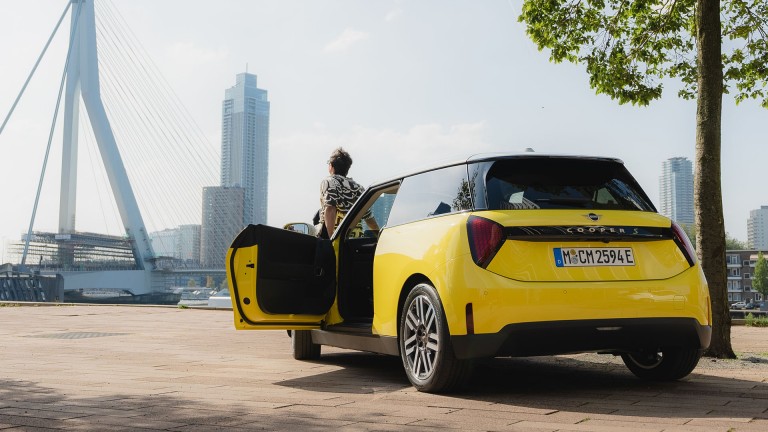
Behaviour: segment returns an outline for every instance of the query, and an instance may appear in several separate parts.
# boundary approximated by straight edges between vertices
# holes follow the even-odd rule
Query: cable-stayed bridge
[[[116,8],[106,0],[68,0],[61,16],[0,128],[0,151],[3,145],[2,134],[45,54],[51,41],[69,17],[68,49],[49,135],[45,156],[28,229],[12,251],[22,271],[62,275],[64,290],[98,289],[119,291],[136,295],[162,292],[191,278],[209,276],[217,282],[223,277],[223,269],[201,269],[199,259],[158,256],[148,233],[178,226],[200,225],[202,210],[202,187],[218,184],[219,155],[217,151],[204,136]],[[35,225],[41,190],[46,174],[51,147],[59,145],[62,153],[60,184],[58,229],[54,232],[37,231]],[[107,232],[97,233],[78,230],[77,214],[84,211],[102,213]],[[79,195],[78,172],[90,168],[97,194]]]

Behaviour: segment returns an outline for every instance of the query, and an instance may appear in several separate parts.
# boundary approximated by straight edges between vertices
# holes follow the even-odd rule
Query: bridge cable
[[[35,200],[22,256],[21,267],[24,269],[35,219],[48,160],[54,133],[57,118],[60,106],[61,99],[66,81],[68,67],[72,48],[74,44],[74,37],[78,24],[82,3],[79,3],[70,34],[70,41],[65,62],[54,112],[48,140],[47,146],[39,181]]]
[[[119,14],[119,10],[115,9],[115,20],[118,24],[117,28],[122,31],[122,26],[128,30],[121,32],[127,36],[122,39],[129,40],[134,39],[138,48],[135,51],[142,55],[145,60],[139,63],[151,78],[148,82],[154,85],[154,89],[151,93],[163,92],[166,94],[166,98],[161,99],[169,113],[177,120],[173,123],[185,122],[189,128],[197,131],[198,136],[183,136],[189,141],[196,141],[209,151],[206,156],[214,159],[218,159],[217,153],[210,148],[210,142],[204,138],[200,139],[204,135],[192,117],[181,102],[178,96],[173,90],[173,86],[170,85],[141,44],[138,39],[127,24],[120,26],[120,22],[126,23],[123,17]],[[195,152],[192,156],[196,156],[202,167],[211,167],[210,160],[205,160],[200,157],[200,152]],[[213,171],[206,173],[212,177],[208,181],[214,181],[217,176]],[[169,101],[173,103],[173,107],[168,105]],[[151,69],[144,67],[145,65],[151,67]],[[164,84],[161,88],[158,83]]]
[[[127,63],[131,65],[140,65],[144,76],[149,76],[150,80],[134,80],[144,86],[138,87],[139,93],[155,96],[155,103],[146,108],[150,118],[155,119],[152,123],[156,128],[156,135],[162,135],[163,141],[172,146],[170,157],[176,160],[183,155],[191,156],[202,167],[212,167],[210,161],[218,157],[200,158],[200,151],[190,152],[189,146],[181,143],[198,144],[195,150],[199,150],[201,140],[180,131],[180,127],[169,127],[167,120],[171,120],[169,124],[178,125],[190,117],[178,116],[180,110],[177,102],[175,111],[168,101],[174,99],[168,90],[173,88],[169,85],[162,87],[157,84],[163,81],[163,76],[145,65],[153,66],[153,62],[141,50],[135,49],[130,44],[127,48],[117,49],[121,53],[131,53],[131,59]],[[131,39],[122,31],[123,36],[115,35],[122,48],[122,41]],[[214,180],[215,176],[211,171],[209,183]],[[167,152],[164,146],[160,146],[160,152]],[[159,123],[165,126],[159,129],[155,126]],[[157,98],[158,93],[166,97]],[[176,171],[177,176],[185,173]],[[150,82],[149,88],[144,84]],[[146,99],[139,98],[139,102]],[[118,25],[117,30],[122,30]]]
[[[108,103],[114,119],[125,126],[130,137],[124,142],[135,154],[147,155],[146,147],[147,141],[138,140],[132,132],[139,127],[130,127],[129,123],[138,123],[140,128],[151,135],[150,142],[164,142],[162,146],[154,145],[155,151],[148,153],[159,155],[176,163],[159,166],[156,172],[162,177],[163,182],[155,182],[146,188],[157,195],[159,185],[169,186],[174,182],[188,185],[185,189],[192,191],[193,185],[183,180],[192,172],[209,175],[213,181],[214,173],[202,168],[212,169],[211,160],[217,160],[217,156],[201,157],[201,147],[213,153],[209,143],[195,134],[191,135],[178,125],[190,126],[189,116],[179,115],[178,97],[169,96],[172,91],[171,85],[159,86],[165,79],[149,66],[154,65],[152,61],[147,61],[146,50],[137,49],[129,33],[112,10],[102,10],[103,24],[98,29],[105,48],[112,48],[102,50],[103,70],[107,76],[105,91],[116,93],[121,106],[128,105],[127,116],[120,115],[121,111]],[[201,207],[191,208],[200,198],[200,191],[195,191],[195,199],[184,201],[178,190],[171,190],[167,200],[174,204],[169,208],[176,209],[176,219],[182,219],[178,212],[182,210],[182,215],[199,214]],[[160,163],[154,158],[145,157],[140,159],[140,163]],[[112,52],[128,57],[128,61],[121,61],[114,58]],[[139,176],[139,186],[144,190],[146,176]],[[135,83],[129,89],[122,85],[123,81]],[[127,162],[134,166],[135,158],[128,158]],[[153,105],[147,105],[145,100],[154,100]],[[186,129],[199,131],[199,127],[188,127]],[[163,223],[167,225],[168,221],[163,218]],[[112,77],[124,77],[129,79],[121,79]],[[116,71],[123,71],[117,76]],[[125,66],[117,67],[118,63]],[[186,212],[185,207],[190,207]]]
[[[0,134],[1,134],[10,118],[27,87],[37,68],[59,28],[70,7],[71,2],[67,0],[67,5],[64,10],[53,31],[28,76],[4,121],[0,127]]]
[[[86,142],[86,148],[92,174],[99,199],[99,204],[104,224],[104,229],[106,233],[110,234],[110,226],[102,197],[106,196],[111,198],[112,196],[108,189],[109,182],[103,169],[97,171],[96,166],[98,159],[98,155],[93,154],[98,152],[97,145],[92,131],[90,128],[90,119],[86,119],[87,111],[85,116],[81,116],[80,120],[81,126],[80,130],[87,131],[91,131],[91,133],[85,132],[83,136]],[[116,206],[115,200],[112,197],[110,206],[113,226],[122,227],[122,223],[118,217],[119,211]],[[107,184],[106,191],[103,187]],[[123,235],[123,231],[118,234]]]

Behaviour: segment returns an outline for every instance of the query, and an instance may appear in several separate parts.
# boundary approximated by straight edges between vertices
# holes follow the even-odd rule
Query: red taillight
[[[503,241],[503,227],[499,224],[491,220],[475,216],[470,216],[467,222],[467,228],[468,236],[472,258],[477,265],[484,268],[488,265],[500,247]]]
[[[687,235],[681,227],[672,220],[671,227],[675,237],[674,241],[678,246],[685,256],[688,262],[691,266],[695,265],[696,261],[696,252],[689,239]]]

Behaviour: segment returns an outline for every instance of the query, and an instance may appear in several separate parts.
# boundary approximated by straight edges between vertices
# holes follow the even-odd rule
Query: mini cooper
[[[374,184],[355,203],[329,240],[306,234],[308,227],[250,225],[237,236],[227,254],[226,263],[236,329],[289,329],[295,359],[319,359],[322,345],[400,356],[407,378],[421,392],[447,392],[468,382],[474,359],[502,356],[531,356],[594,352],[620,355],[629,370],[642,379],[673,380],[685,377],[694,369],[711,338],[711,315],[707,284],[688,237],[680,227],[659,213],[620,159],[522,153],[474,156],[460,162],[441,165]],[[381,229],[374,232],[365,223],[371,214]]]

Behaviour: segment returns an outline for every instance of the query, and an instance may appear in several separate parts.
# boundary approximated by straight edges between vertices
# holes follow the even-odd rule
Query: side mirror
[[[311,225],[306,223],[287,223],[283,228],[291,231],[298,232],[303,234],[315,236],[316,232],[315,228]]]

